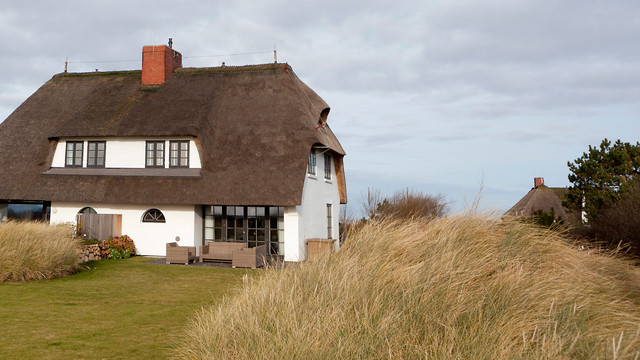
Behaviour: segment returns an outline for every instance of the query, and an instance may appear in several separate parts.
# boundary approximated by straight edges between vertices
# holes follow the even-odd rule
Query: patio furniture
[[[191,261],[195,262],[196,258],[196,250],[195,246],[178,246],[177,242],[166,243],[166,264],[175,263],[182,263],[186,265]]]
[[[199,261],[202,262],[206,260],[221,261],[232,261],[232,252],[237,249],[247,248],[247,243],[225,242],[210,242],[205,245],[200,247]]]
[[[266,245],[262,245],[251,248],[244,248],[233,250],[232,263],[233,268],[239,267],[254,268],[261,267],[265,265],[267,252],[266,251]]]

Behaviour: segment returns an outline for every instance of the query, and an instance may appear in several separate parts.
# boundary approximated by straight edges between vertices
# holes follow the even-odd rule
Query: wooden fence
[[[78,232],[84,239],[91,239],[106,240],[110,237],[122,236],[122,214],[95,214],[91,213],[87,214],[82,214],[77,214],[76,220]]]

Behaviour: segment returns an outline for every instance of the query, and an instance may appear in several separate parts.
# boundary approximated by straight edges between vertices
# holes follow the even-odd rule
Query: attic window
[[[325,153],[324,156],[324,179],[329,181],[332,179],[331,164],[331,157],[329,154]]]
[[[164,141],[146,141],[146,156],[145,167],[159,167],[164,168],[164,145],[165,145]]]
[[[83,153],[83,141],[67,141],[66,144],[65,163],[65,167],[82,167]]]
[[[310,175],[315,176],[316,174],[316,156],[315,149],[312,148],[310,152],[308,161],[307,174]]]
[[[88,141],[88,148],[87,167],[105,167],[105,155],[106,141]]]
[[[146,211],[143,216],[142,222],[153,223],[164,223],[166,222],[165,218],[163,214],[160,210],[156,209],[151,209],[147,211]]]
[[[189,168],[189,141],[187,140],[185,141],[170,141],[170,159],[169,166],[173,168]]]

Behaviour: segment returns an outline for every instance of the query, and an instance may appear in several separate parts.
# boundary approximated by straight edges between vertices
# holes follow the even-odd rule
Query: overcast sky
[[[461,210],[481,192],[481,209],[507,210],[533,186],[533,177],[544,177],[548,186],[569,186],[567,164],[606,137],[634,143],[640,139],[640,39],[640,1],[459,0],[411,1],[236,1],[107,1],[27,1],[6,3],[0,10],[1,57],[0,78],[0,119],[4,119],[54,74],[62,72],[68,56],[70,72],[141,68],[141,47],[150,44],[164,44],[172,36],[175,49],[182,53],[184,67],[252,64],[272,62],[275,44],[279,62],[289,62],[298,76],[319,94],[332,108],[328,121],[348,154],[345,160],[349,201],[356,210],[362,193],[370,186],[388,194],[407,187],[430,194],[444,194],[454,211]],[[215,56],[257,52],[261,54]]]

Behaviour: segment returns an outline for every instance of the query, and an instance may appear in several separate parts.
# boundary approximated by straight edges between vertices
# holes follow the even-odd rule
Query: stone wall
[[[79,255],[79,262],[82,263],[89,261],[98,260],[102,260],[100,247],[96,244],[91,244],[87,245],[81,245]]]

